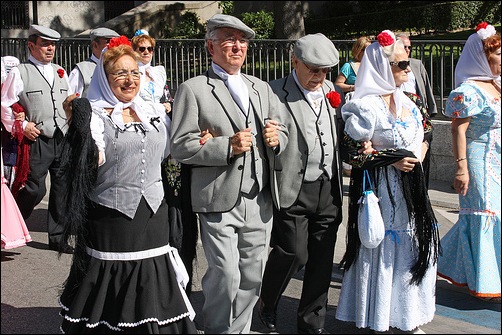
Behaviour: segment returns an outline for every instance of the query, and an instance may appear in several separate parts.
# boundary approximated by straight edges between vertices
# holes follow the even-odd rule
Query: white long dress
[[[411,274],[410,269],[415,263],[418,252],[413,237],[414,222],[410,222],[401,184],[399,180],[401,172],[390,165],[385,168],[388,174],[389,188],[383,176],[377,177],[378,185],[373,181],[379,198],[386,229],[385,238],[379,246],[373,249],[368,249],[361,245],[356,259],[344,275],[336,316],[339,320],[353,322],[360,328],[368,327],[377,331],[387,331],[391,326],[407,332],[432,320],[435,312],[435,297],[436,269],[432,262],[423,279],[419,285],[410,285]],[[412,115],[402,120],[396,119],[390,112],[380,97],[370,96],[360,99],[353,99],[342,108],[343,117],[346,122],[345,130],[354,140],[371,139],[374,149],[379,150],[387,148],[402,148],[413,152],[417,158],[421,157],[421,147],[423,139],[422,117],[418,109],[407,97],[403,97],[403,106],[411,110]],[[395,206],[392,205],[389,195],[389,189],[395,202]]]

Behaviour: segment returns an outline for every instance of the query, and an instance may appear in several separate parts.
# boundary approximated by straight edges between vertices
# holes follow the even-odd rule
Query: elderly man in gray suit
[[[284,108],[267,83],[255,77],[242,74],[241,68],[246,58],[249,39],[255,36],[255,32],[238,19],[229,15],[217,14],[207,21],[206,46],[212,57],[212,65],[205,73],[186,81],[179,86],[174,103],[172,119],[171,154],[173,158],[183,163],[192,165],[191,176],[192,207],[199,217],[201,239],[208,265],[202,284],[205,301],[202,308],[205,334],[240,333],[250,333],[253,309],[258,299],[263,273],[267,259],[273,213],[271,160],[287,143],[287,130],[276,121],[274,113]]]
[[[294,69],[292,73],[281,79],[270,82],[272,89],[287,107],[287,117],[281,117],[289,132],[288,145],[281,154],[277,156],[275,163],[279,193],[280,209],[275,211],[271,242],[272,249],[265,270],[260,298],[259,316],[266,327],[271,331],[276,331],[276,313],[279,300],[290,280],[298,271],[305,267],[302,292],[297,314],[298,333],[322,334],[327,332],[324,328],[337,231],[342,219],[342,180],[339,142],[343,129],[342,120],[337,117],[340,113],[343,96],[342,90],[325,77],[339,61],[339,54],[333,43],[321,33],[305,35],[296,42],[292,59]]]

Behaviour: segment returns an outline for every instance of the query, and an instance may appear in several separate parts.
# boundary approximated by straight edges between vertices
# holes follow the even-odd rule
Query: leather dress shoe
[[[268,311],[263,303],[260,298],[259,313],[259,317],[264,326],[269,330],[269,331],[274,332],[276,331],[276,327],[277,317],[276,313],[272,311]]]
[[[318,328],[304,329],[298,328],[298,333],[301,334],[329,334],[329,332],[324,328]]]

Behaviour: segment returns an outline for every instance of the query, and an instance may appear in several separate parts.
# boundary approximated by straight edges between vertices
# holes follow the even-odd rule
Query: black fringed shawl
[[[98,149],[91,135],[90,123],[92,111],[89,101],[85,98],[79,98],[72,101],[72,116],[68,131],[64,139],[61,157],[61,165],[58,174],[65,186],[64,193],[64,200],[62,214],[60,221],[64,228],[63,241],[67,243],[73,238],[75,239],[75,250],[73,256],[72,269],[71,273],[82,276],[86,269],[86,264],[88,259],[85,248],[86,224],[86,219],[89,202],[89,195],[97,179],[98,161]]]
[[[431,261],[435,264],[437,260],[439,247],[439,232],[437,222],[428,195],[423,171],[420,164],[416,164],[414,169],[410,172],[401,174],[402,184],[407,205],[409,218],[415,222],[415,237],[418,254],[417,262],[411,268],[412,278],[410,283],[419,285],[425,274]],[[385,149],[368,155],[358,154],[357,150],[361,148],[360,144],[345,134],[343,142],[349,154],[350,162],[353,167],[351,177],[349,191],[349,204],[347,234],[346,241],[347,245],[346,252],[339,265],[346,270],[355,262],[361,244],[358,236],[357,219],[359,206],[357,202],[362,193],[362,178],[364,170],[368,170],[373,181],[379,176],[386,177],[386,171],[385,167],[398,161],[405,157],[415,157],[413,153],[404,149]]]

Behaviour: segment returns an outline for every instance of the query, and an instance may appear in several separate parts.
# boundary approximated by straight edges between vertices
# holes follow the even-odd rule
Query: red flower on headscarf
[[[341,98],[339,93],[335,91],[331,91],[326,94],[326,96],[330,103],[330,104],[333,108],[337,108],[340,104],[341,102]]]
[[[395,40],[395,36],[393,32],[389,30],[385,30],[376,36],[379,43],[382,47],[388,46],[394,44]]]
[[[494,27],[486,22],[483,21],[476,26],[476,31],[481,40],[484,40],[496,34],[496,31]]]
[[[111,38],[109,43],[108,44],[108,49],[121,45],[127,45],[132,46],[131,42],[129,40],[126,36],[122,35],[118,37]]]
[[[488,23],[486,22],[483,22],[479,23],[476,27],[476,31],[478,31],[478,30],[486,28],[488,25]]]
[[[61,68],[57,70],[57,72],[60,78],[63,78],[65,73],[64,69]]]

